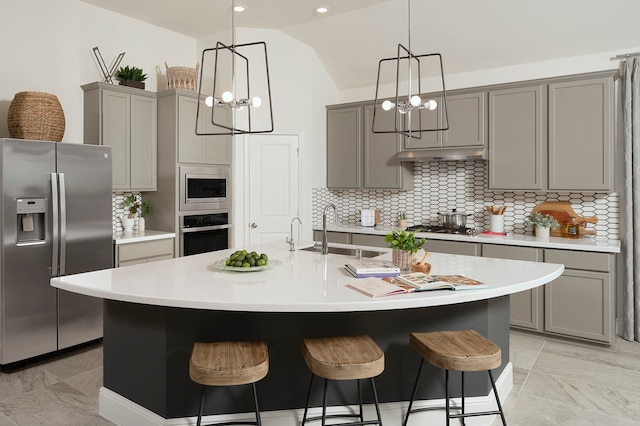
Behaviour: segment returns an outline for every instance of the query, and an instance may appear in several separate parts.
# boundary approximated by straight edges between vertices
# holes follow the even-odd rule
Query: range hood
[[[449,161],[472,160],[487,160],[487,150],[483,147],[470,147],[468,148],[460,147],[458,148],[424,149],[409,150],[398,153],[397,158],[401,161],[413,161],[417,162],[436,161]]]

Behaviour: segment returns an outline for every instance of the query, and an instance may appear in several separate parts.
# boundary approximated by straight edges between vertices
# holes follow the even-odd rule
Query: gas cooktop
[[[414,232],[424,232],[441,233],[452,234],[473,235],[476,229],[472,228],[465,227],[455,228],[448,228],[443,226],[437,225],[416,225],[405,228],[407,231]]]

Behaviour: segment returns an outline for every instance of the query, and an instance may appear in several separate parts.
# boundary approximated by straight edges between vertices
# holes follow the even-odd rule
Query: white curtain
[[[640,86],[639,77],[640,58],[628,58],[623,65],[623,91],[624,155],[625,177],[623,223],[623,254],[625,262],[624,281],[623,318],[623,337],[628,340],[640,340],[640,244],[636,245],[635,241],[640,242]]]

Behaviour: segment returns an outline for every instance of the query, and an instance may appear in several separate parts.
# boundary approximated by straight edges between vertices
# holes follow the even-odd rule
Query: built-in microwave
[[[180,210],[183,211],[229,209],[230,201],[230,172],[229,168],[215,167],[196,167],[180,166]]]

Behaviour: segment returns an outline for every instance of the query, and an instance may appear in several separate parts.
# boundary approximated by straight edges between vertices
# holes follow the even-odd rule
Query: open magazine
[[[464,290],[488,288],[488,285],[476,280],[460,275],[430,275],[420,272],[413,272],[415,273],[402,274],[392,279],[392,283],[407,288],[412,288],[416,291],[439,290],[443,289],[456,290]]]

